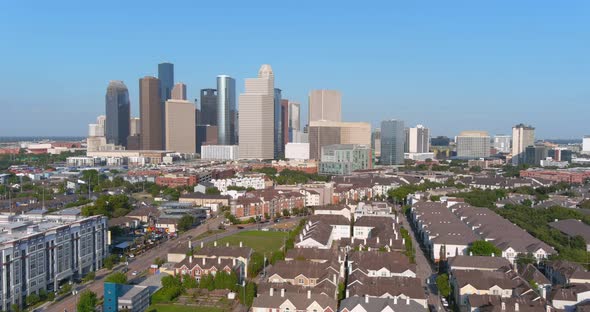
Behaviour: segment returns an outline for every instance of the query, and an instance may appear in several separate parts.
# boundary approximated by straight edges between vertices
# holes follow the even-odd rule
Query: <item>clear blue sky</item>
[[[399,118],[411,125],[421,123],[431,128],[433,135],[455,135],[462,130],[474,129],[507,134],[513,124],[524,122],[536,126],[538,138],[579,138],[590,130],[590,1],[545,1],[541,0],[473,1],[263,1],[40,1],[1,1],[0,6],[0,105],[1,109],[0,136],[23,135],[85,135],[88,123],[104,112],[104,94],[109,80],[123,80],[130,89],[133,115],[138,115],[138,78],[157,74],[157,62],[168,61],[175,63],[176,80],[187,83],[189,96],[195,98],[200,88],[215,87],[215,75],[228,74],[236,78],[239,93],[243,88],[243,79],[255,76],[260,65],[268,62],[274,69],[277,87],[283,88],[284,97],[301,102],[307,112],[307,94],[310,89],[329,88],[341,90],[343,97],[343,120],[368,121],[376,125],[382,119]]]

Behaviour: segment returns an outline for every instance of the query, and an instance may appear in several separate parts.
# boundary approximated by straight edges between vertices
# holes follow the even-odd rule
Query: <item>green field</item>
[[[266,232],[262,231],[243,231],[218,240],[218,246],[225,246],[228,241],[231,246],[239,246],[240,241],[245,246],[250,247],[255,251],[264,254],[269,254],[281,248],[288,236],[288,232],[274,232],[270,231]]]
[[[149,307],[146,311],[167,312],[223,312],[223,310],[218,308],[210,307],[188,306],[168,304],[157,304]]]

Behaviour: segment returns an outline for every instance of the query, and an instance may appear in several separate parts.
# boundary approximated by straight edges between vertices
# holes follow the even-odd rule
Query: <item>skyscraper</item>
[[[241,159],[274,159],[274,137],[273,133],[274,123],[274,75],[270,65],[265,64],[261,66],[258,74],[258,78],[247,78],[245,81],[245,92],[240,95],[239,102],[240,115],[239,128],[239,151]]]
[[[495,135],[494,137],[493,144],[494,150],[495,148],[498,153],[502,153],[506,154],[510,153],[511,149],[511,144],[512,136],[508,135]]]
[[[141,149],[146,150],[163,150],[163,140],[162,136],[163,132],[163,114],[160,93],[160,83],[158,79],[154,77],[146,76],[140,80],[139,86],[140,94],[140,122],[141,126],[140,145]]]
[[[341,121],[341,93],[336,90],[312,90],[309,95],[309,117],[308,122],[325,120],[339,122]]]
[[[166,150],[175,151],[181,153],[195,153],[196,148],[195,119],[195,106],[191,101],[170,99],[166,103],[165,121],[166,129]]]
[[[518,165],[526,162],[526,154],[525,156],[526,147],[534,145],[535,137],[534,132],[535,128],[522,124],[517,124],[512,129],[512,165]]]
[[[229,76],[225,75],[219,75],[217,78],[216,114],[216,124],[218,128],[218,145],[231,145],[235,144],[235,123],[236,105],[235,84],[235,80]]]
[[[282,115],[282,104],[281,106],[282,98],[282,90],[278,88],[274,88],[274,129],[273,133],[274,139],[274,159],[278,159],[280,155],[284,154],[283,150],[284,148],[283,136]]]
[[[371,127],[369,123],[359,122],[343,122],[321,121],[314,121],[309,124],[309,133],[310,159],[314,159],[319,160],[321,156],[321,148],[328,145],[339,144],[354,144],[370,146],[371,144]]]
[[[166,146],[165,145],[165,108],[166,110],[165,103],[166,101],[171,98],[171,94],[174,84],[174,64],[165,62],[158,64],[158,77],[160,84],[161,110],[162,116],[161,114],[162,136],[162,147]]]
[[[172,99],[177,100],[187,100],[187,96],[186,85],[183,83],[179,83],[175,84],[172,90],[171,97]]]
[[[131,117],[130,120],[130,136],[135,136],[140,134],[141,132],[140,118],[138,117]]]
[[[386,165],[402,165],[404,162],[404,147],[405,137],[404,122],[401,120],[396,120],[385,120],[381,122],[381,154],[380,163]]]
[[[490,156],[490,137],[487,132],[483,131],[463,131],[456,137],[457,153],[457,157],[465,159],[472,159],[485,158]]]
[[[200,89],[201,113],[201,117],[199,123],[201,125],[208,125],[217,126],[217,105],[218,93],[216,89]]]
[[[107,143],[123,146],[127,146],[127,137],[129,136],[130,128],[130,103],[128,90],[125,84],[121,81],[110,81],[106,93],[105,100],[106,122],[105,130]]]
[[[281,102],[281,119],[283,144],[287,144],[290,140],[289,133],[290,133],[289,128],[289,100],[287,99],[282,99]]]
[[[295,102],[289,101],[288,120],[289,118],[289,131],[299,131],[301,130],[300,113],[300,104]]]
[[[409,153],[428,153],[430,149],[430,130],[422,125],[418,125],[413,128],[409,128],[409,139],[408,141]]]

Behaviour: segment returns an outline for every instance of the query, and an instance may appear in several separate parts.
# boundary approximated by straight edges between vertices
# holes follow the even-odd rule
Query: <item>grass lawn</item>
[[[265,253],[269,254],[279,249],[283,246],[284,240],[288,237],[288,232],[256,231],[243,231],[218,240],[218,246],[225,246],[228,241],[231,246],[239,246],[240,241],[245,246],[250,247],[255,251],[263,254]]]
[[[224,312],[224,310],[218,308],[210,307],[188,306],[168,304],[156,304],[150,306],[147,311],[168,312]]]

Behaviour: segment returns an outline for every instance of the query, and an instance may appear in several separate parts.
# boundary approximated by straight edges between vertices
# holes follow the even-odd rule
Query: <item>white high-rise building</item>
[[[430,130],[422,125],[416,125],[418,126],[409,129],[409,139],[408,141],[409,153],[428,153],[430,148]]]
[[[512,136],[508,135],[496,135],[494,136],[493,145],[494,149],[496,149],[498,153],[502,153],[507,154],[511,152],[511,148]]]
[[[584,135],[582,147],[582,152],[586,154],[590,154],[590,135],[586,135],[585,137]]]
[[[106,115],[101,115],[97,117],[97,122],[94,124],[89,124],[88,134],[87,141],[87,151],[91,152],[98,151],[107,144],[105,133],[105,127]]]
[[[258,78],[247,78],[245,81],[245,92],[239,96],[239,147],[240,159],[274,159],[274,75],[270,65],[265,64],[261,66],[258,74]]]
[[[299,131],[301,130],[300,119],[300,104],[295,102],[289,102],[288,107],[288,113],[289,131]]]
[[[534,128],[523,124],[518,124],[512,128],[512,164],[517,165],[525,162],[525,156],[526,147],[534,145],[535,137]]]

